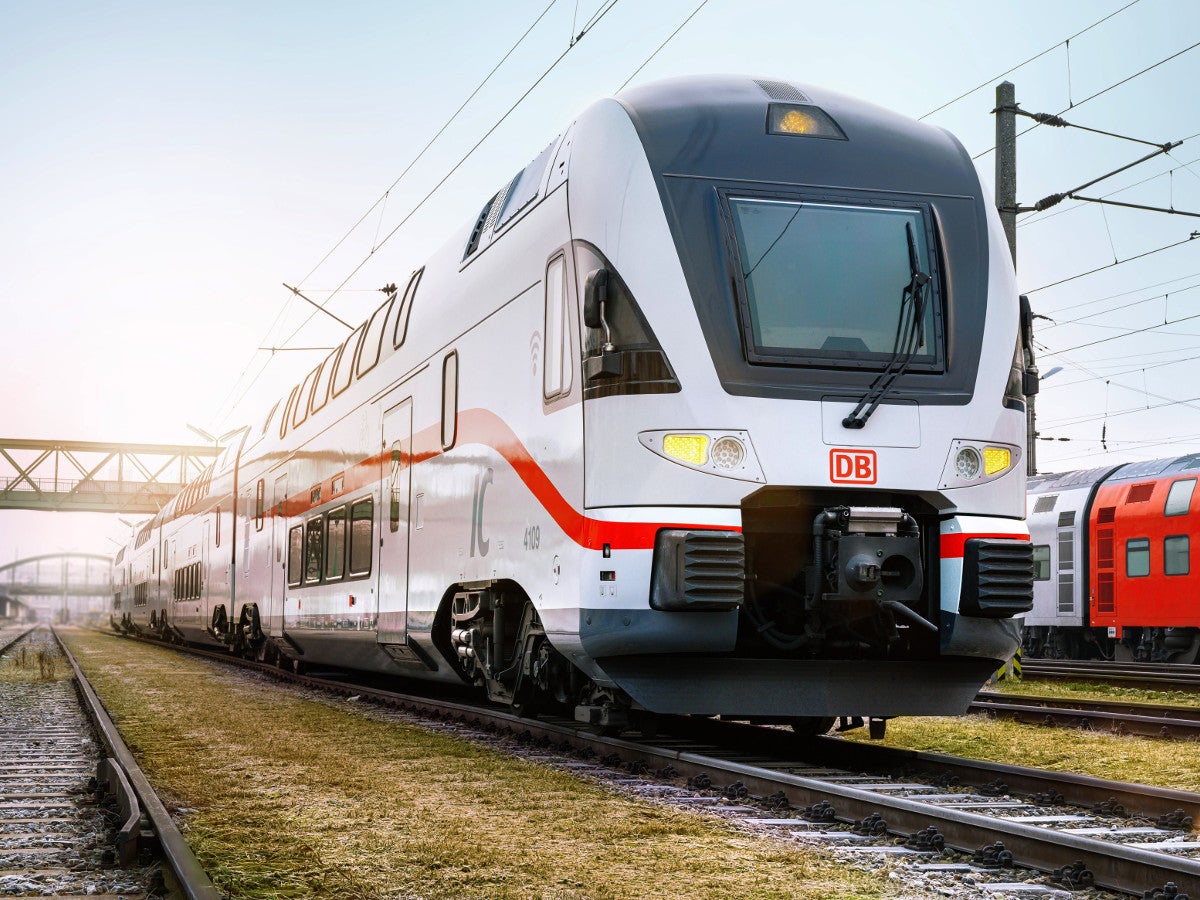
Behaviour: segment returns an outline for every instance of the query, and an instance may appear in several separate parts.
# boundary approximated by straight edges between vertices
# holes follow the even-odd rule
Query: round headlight
[[[741,441],[731,436],[725,436],[718,439],[714,444],[711,450],[711,461],[717,468],[730,469],[736,468],[742,464],[746,457],[746,450]]]
[[[962,447],[956,455],[955,464],[957,476],[967,480],[972,480],[979,476],[982,468],[982,460],[979,452],[971,447]]]

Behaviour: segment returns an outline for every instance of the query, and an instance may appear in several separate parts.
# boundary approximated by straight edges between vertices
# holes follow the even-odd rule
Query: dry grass
[[[67,636],[73,650],[155,786],[186,811],[187,839],[218,886],[232,896],[260,898],[356,897],[509,898],[881,897],[896,891],[877,875],[844,871],[840,864],[772,840],[736,832],[710,818],[629,799],[564,773],[338,703],[307,701],[289,688],[216,674],[212,666],[168,651],[77,631]]]
[[[1095,700],[1162,705],[1176,707],[1200,707],[1200,694],[1192,691],[1171,691],[1151,690],[1088,682],[1068,682],[1047,679],[1043,680],[1002,681],[986,689],[998,693],[1022,696],[1040,696],[1084,701]]]
[[[69,666],[56,649],[32,648],[25,645],[9,650],[0,661],[0,681],[20,681],[27,682],[34,681],[49,682],[72,678],[72,674]]]

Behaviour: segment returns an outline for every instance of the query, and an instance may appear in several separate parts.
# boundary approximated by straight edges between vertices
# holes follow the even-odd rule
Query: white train
[[[116,626],[288,660],[482,685],[492,698],[524,710],[553,702],[598,725],[617,727],[642,711],[725,715],[825,727],[834,715],[956,714],[1020,640],[1013,616],[1030,608],[1033,559],[1023,518],[1025,421],[1014,276],[1000,223],[962,146],[948,133],[821,89],[732,76],[666,80],[595,103],[482,206],[481,212],[264,417],[238,434],[211,469],[150,521],[117,559]]]

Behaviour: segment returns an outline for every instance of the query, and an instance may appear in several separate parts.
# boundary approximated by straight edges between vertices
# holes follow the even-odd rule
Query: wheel
[[[798,717],[790,721],[790,726],[796,735],[803,737],[813,737],[825,734],[836,724],[836,717]]]

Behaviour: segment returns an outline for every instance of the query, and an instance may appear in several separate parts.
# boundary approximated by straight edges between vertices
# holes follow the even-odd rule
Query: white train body
[[[782,718],[960,712],[990,671],[1018,647],[1014,614],[1027,609],[1032,565],[1023,517],[1025,414],[1013,384],[1018,302],[1003,232],[963,149],[950,135],[829,92],[734,77],[667,81],[595,103],[431,259],[379,312],[260,422],[242,432],[208,474],[146,526],[146,540],[125,550],[117,621],[125,626],[313,662],[486,686],[493,697],[520,705],[552,700],[608,721],[626,709]],[[920,305],[909,292],[909,326],[923,325],[906,363],[894,336],[906,324],[901,292],[919,273],[928,279]],[[842,421],[887,369],[900,370],[863,428]],[[133,605],[134,565],[147,581],[145,605]]]

